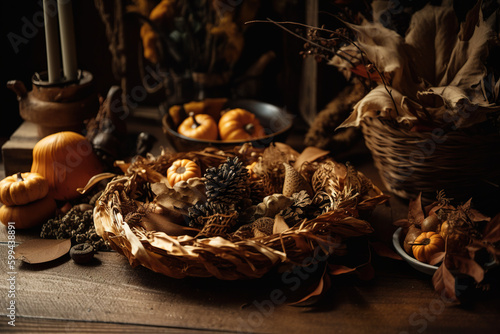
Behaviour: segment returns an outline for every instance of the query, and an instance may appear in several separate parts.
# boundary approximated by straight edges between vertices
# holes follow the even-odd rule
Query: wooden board
[[[40,138],[37,131],[37,127],[34,123],[25,121],[21,125],[13,134],[9,140],[2,146],[2,153],[5,175],[10,175],[20,171],[23,172],[30,171],[32,163],[32,152],[33,148]]]
[[[450,304],[438,293],[434,292],[430,277],[415,271],[404,262],[372,255],[376,275],[372,281],[362,281],[351,275],[333,278],[331,291],[315,306],[297,307],[286,304],[303,285],[306,276],[316,274],[298,269],[288,276],[278,273],[272,273],[261,279],[245,281],[224,281],[208,278],[189,278],[180,280],[167,277],[142,267],[132,268],[123,256],[115,252],[102,252],[96,255],[96,261],[89,265],[77,265],[67,256],[48,264],[32,265],[16,262],[16,330],[33,331],[35,327],[57,332],[75,326],[79,329],[110,331],[141,331],[147,327],[153,331],[163,329],[167,332],[192,330],[229,332],[278,333],[325,333],[329,332],[360,333],[368,332],[377,333],[420,332],[437,333],[493,332],[498,331],[500,300],[497,295],[478,302],[467,308]],[[373,238],[387,244],[394,229],[391,217],[402,217],[405,213],[406,207],[403,201],[393,198],[389,206],[378,207],[371,220],[377,232]],[[7,273],[7,235],[5,226],[0,226],[0,272]],[[37,236],[37,230],[16,232],[16,241],[21,242]],[[1,317],[0,332],[8,329],[6,307],[1,307],[0,312]],[[9,289],[7,280],[3,278],[0,282],[0,295],[6,296]]]

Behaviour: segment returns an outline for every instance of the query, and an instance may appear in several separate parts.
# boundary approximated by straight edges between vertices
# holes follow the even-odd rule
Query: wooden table
[[[117,333],[163,332],[167,333],[240,332],[273,333],[404,333],[500,333],[500,300],[498,291],[465,306],[452,305],[433,289],[430,276],[417,272],[404,262],[374,255],[372,261],[375,271],[375,278],[369,281],[361,281],[352,275],[336,276],[328,293],[315,305],[303,307],[287,305],[293,286],[278,273],[272,273],[258,280],[230,281],[202,278],[173,279],[156,273],[142,267],[132,268],[124,257],[115,252],[99,252],[91,265],[77,265],[67,256],[47,264],[31,265],[16,260],[14,274],[9,274],[8,261],[7,229],[2,225],[0,229],[0,293],[2,297],[0,332],[86,332],[91,331]],[[391,198],[389,205],[378,207],[370,219],[376,230],[372,238],[390,247],[393,230],[392,221],[406,216],[407,202],[396,198]],[[383,187],[368,156],[361,149],[361,154],[350,156],[352,162],[378,185]],[[10,287],[10,275],[15,278],[15,328],[9,325],[7,304]],[[134,122],[133,131],[151,130],[160,140],[156,145],[167,145],[156,123],[150,120],[146,122]],[[16,231],[16,243],[37,237],[37,231]],[[289,139],[291,145],[300,145],[300,130]]]

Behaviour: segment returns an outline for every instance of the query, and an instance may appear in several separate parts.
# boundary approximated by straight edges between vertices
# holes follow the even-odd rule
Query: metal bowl
[[[284,142],[292,126],[294,116],[287,112],[283,109],[271,104],[254,100],[230,100],[224,105],[223,109],[229,109],[240,108],[245,109],[255,114],[264,128],[267,136],[248,141],[234,141],[208,140],[196,139],[184,136],[178,133],[170,116],[167,112],[162,119],[162,124],[163,130],[172,146],[178,151],[187,151],[200,150],[208,146],[213,146],[225,150],[241,145],[247,142],[251,142],[254,147],[267,147],[273,142]]]

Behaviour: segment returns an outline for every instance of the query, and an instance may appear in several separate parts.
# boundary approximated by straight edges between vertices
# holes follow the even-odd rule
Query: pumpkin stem
[[[193,123],[192,128],[195,129],[201,125],[201,124],[196,120],[194,112],[190,112],[189,115],[191,118],[192,116]]]
[[[186,172],[186,168],[185,166],[181,166],[177,168],[176,171],[177,174],[184,174]]]
[[[24,181],[23,176],[22,178],[22,174],[23,173],[19,172],[17,174],[17,181],[20,182]]]
[[[253,123],[249,123],[245,125],[244,129],[248,134],[252,135],[254,133],[255,129],[255,127]]]
[[[421,245],[426,246],[424,245],[429,245],[431,241],[430,238],[426,238],[421,241],[423,242],[417,243],[408,243],[408,245]]]

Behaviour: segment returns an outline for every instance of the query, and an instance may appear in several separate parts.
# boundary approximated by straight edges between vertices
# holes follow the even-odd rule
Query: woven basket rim
[[[362,130],[366,145],[370,151],[376,167],[387,190],[403,198],[409,199],[414,198],[421,192],[427,201],[432,201],[438,191],[443,190],[452,197],[457,198],[464,192],[464,199],[471,196],[477,196],[482,192],[481,188],[489,189],[489,185],[500,184],[500,172],[490,161],[500,161],[500,133],[484,133],[470,134],[464,131],[454,131],[446,132],[439,130],[423,132],[413,131],[384,122],[376,118],[365,118],[362,123]]]

